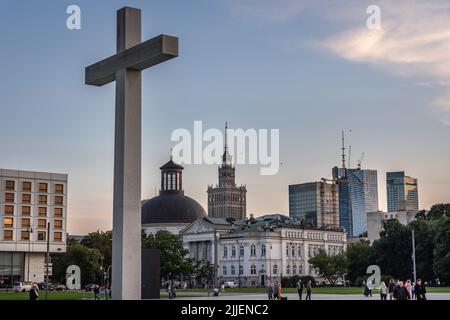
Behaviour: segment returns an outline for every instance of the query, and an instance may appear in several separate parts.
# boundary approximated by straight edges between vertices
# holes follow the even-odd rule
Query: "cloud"
[[[423,2],[399,1],[394,2],[378,1],[381,8],[381,30],[370,30],[360,23],[358,25],[337,33],[325,39],[319,43],[320,47],[344,59],[360,63],[368,63],[387,72],[402,76],[417,76],[423,78],[423,83],[445,86],[450,82],[450,3],[440,0]],[[443,124],[450,125],[450,88],[441,88],[443,95],[430,102],[430,105],[439,116]]]

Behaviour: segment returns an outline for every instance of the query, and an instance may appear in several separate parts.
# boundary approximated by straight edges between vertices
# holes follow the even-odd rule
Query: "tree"
[[[431,221],[436,220],[442,217],[443,216],[450,217],[450,203],[445,203],[447,204],[440,203],[442,204],[436,204],[432,206],[430,210],[427,214],[427,218]]]
[[[313,257],[309,259],[309,262],[313,268],[317,269],[320,277],[327,279],[331,285],[335,285],[336,281],[341,277],[347,272],[347,258],[345,254],[341,253],[333,255],[328,255],[325,250],[319,250],[319,252]]]
[[[441,216],[439,219],[433,222],[434,237],[433,238],[434,242],[433,259],[433,268],[435,273],[440,279],[442,281],[446,283],[450,283],[450,217],[446,216]]]
[[[175,277],[184,277],[193,273],[194,271],[194,267],[192,261],[187,258],[188,250],[184,249],[182,242],[178,236],[166,231],[159,231],[155,234],[146,235],[143,231],[142,236],[142,248],[158,249],[160,251],[160,255],[161,277],[168,279]]]
[[[208,261],[202,261],[195,266],[195,269],[196,279],[203,283],[210,285],[214,283],[214,281],[216,270],[215,266]]]
[[[89,248],[78,243],[68,246],[66,253],[58,253],[52,255],[53,271],[52,279],[65,284],[66,272],[67,267],[71,265],[78,265],[81,270],[81,282],[82,286],[92,283],[99,283],[99,279],[101,279],[100,260],[101,253],[96,249]]]
[[[413,269],[412,266],[412,258],[411,233],[409,229],[398,221],[394,219],[384,221],[384,230],[380,234],[380,239],[374,241],[372,245],[373,253],[373,258],[372,262],[380,267],[382,274],[389,275],[400,278],[411,278]]]
[[[358,242],[352,243],[347,246],[346,254],[348,262],[348,267],[347,278],[353,285],[358,278],[365,277],[367,276],[366,271],[368,266],[372,265],[373,251],[369,241],[360,241]]]
[[[82,239],[80,243],[86,247],[96,249],[100,251],[102,257],[104,257],[103,262],[103,267],[105,270],[111,265],[112,261],[112,231],[108,231],[104,232],[98,230],[95,232],[89,233],[86,237]]]

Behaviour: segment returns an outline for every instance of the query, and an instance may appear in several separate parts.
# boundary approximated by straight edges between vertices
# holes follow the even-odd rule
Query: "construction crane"
[[[362,162],[364,158],[365,153],[363,152],[360,159],[359,158],[357,168],[360,169],[361,169],[362,163]]]

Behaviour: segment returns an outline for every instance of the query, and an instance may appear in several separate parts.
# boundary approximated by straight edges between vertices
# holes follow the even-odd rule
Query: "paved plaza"
[[[262,293],[246,294],[236,294],[231,294],[221,295],[217,297],[211,296],[208,297],[207,295],[203,296],[188,297],[184,296],[176,299],[179,300],[267,300],[267,295]],[[374,295],[372,298],[363,296],[362,294],[312,294],[312,300],[368,300],[375,301],[380,300],[379,295]],[[428,300],[450,300],[450,293],[428,293],[427,296]],[[292,293],[282,295],[287,297],[289,301],[290,300],[299,300],[299,295]],[[305,293],[302,298],[305,299]],[[187,295],[187,293],[183,293],[183,295]]]

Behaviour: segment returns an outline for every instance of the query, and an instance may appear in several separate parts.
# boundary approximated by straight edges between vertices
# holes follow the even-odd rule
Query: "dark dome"
[[[182,193],[170,193],[168,194],[161,194],[158,196],[144,202],[141,209],[142,220],[142,224],[165,223],[191,223],[206,216],[206,213],[200,204],[192,198],[186,196]]]

